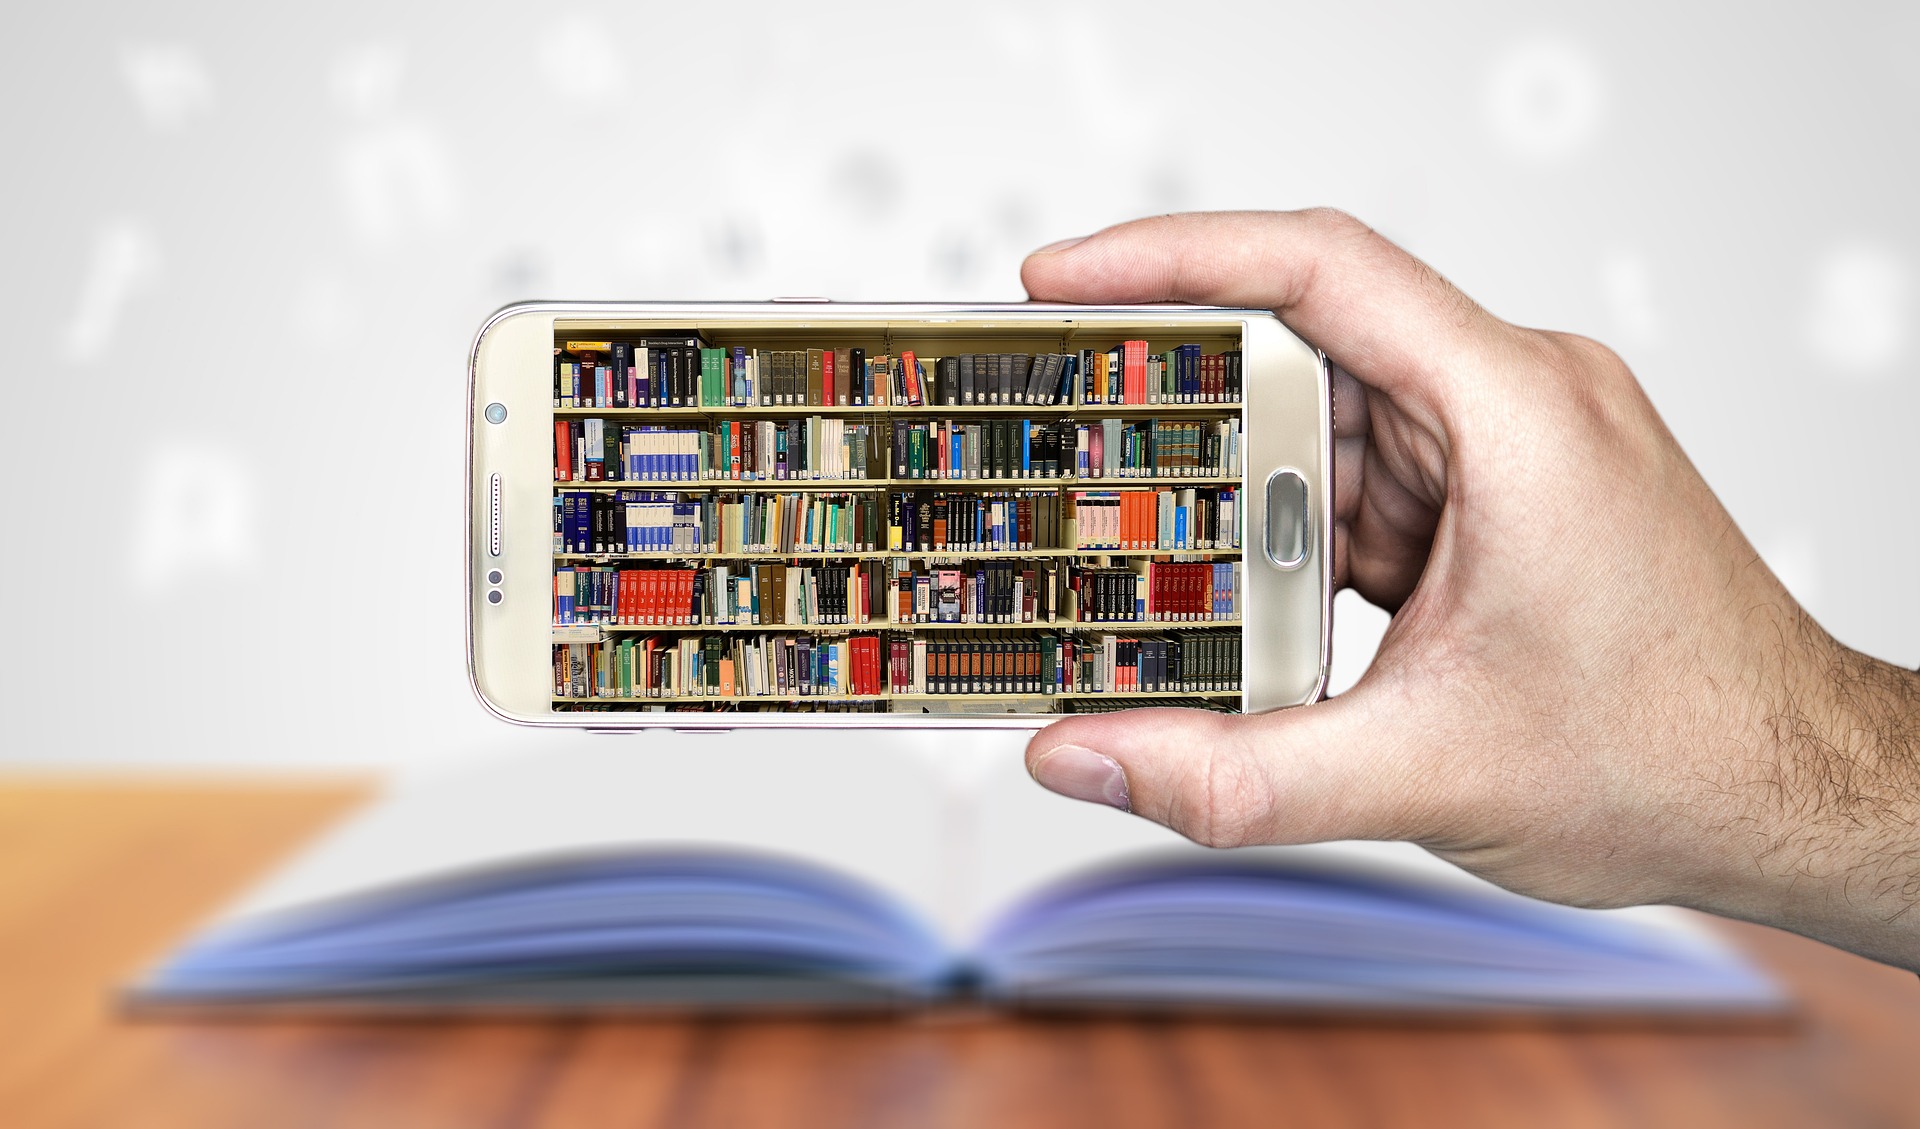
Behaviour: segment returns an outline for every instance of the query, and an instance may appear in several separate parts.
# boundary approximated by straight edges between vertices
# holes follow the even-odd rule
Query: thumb
[[[1034,736],[1025,755],[1028,770],[1042,786],[1072,798],[1109,804],[1159,822],[1203,845],[1215,847],[1351,839],[1420,838],[1424,800],[1400,770],[1410,728],[1376,707],[1360,687],[1335,699],[1267,714],[1239,715],[1187,709],[1157,708],[1075,717],[1057,722]]]

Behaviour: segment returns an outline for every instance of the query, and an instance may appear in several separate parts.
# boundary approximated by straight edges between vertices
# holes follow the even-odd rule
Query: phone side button
[[[1308,507],[1307,483],[1299,473],[1290,469],[1281,469],[1269,476],[1265,488],[1265,516],[1264,545],[1266,554],[1271,563],[1282,570],[1296,568],[1305,560],[1311,540],[1311,517]]]
[[[658,731],[644,728],[587,727],[584,731],[590,734],[604,736],[636,736]],[[670,731],[677,734],[708,734],[732,732],[729,727],[702,728],[674,727]]]

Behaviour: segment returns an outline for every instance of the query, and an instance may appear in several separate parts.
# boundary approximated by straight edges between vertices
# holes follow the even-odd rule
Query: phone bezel
[[[649,711],[557,712],[551,709],[551,352],[556,322],[574,322],[568,332],[604,328],[681,327],[815,331],[828,328],[956,328],[1034,330],[1062,320],[1086,327],[1140,325],[1173,329],[1239,322],[1246,378],[1242,406],[1246,442],[1242,644],[1242,707],[1251,714],[1316,700],[1325,689],[1330,645],[1332,498],[1331,394],[1324,356],[1292,334],[1270,311],[1167,304],[1092,306],[1045,303],[972,304],[537,302],[513,303],[490,314],[476,334],[468,356],[466,640],[468,683],[486,710],[513,724],[587,730],[880,729],[1038,729],[1063,714],[902,714],[653,712]],[[1307,485],[1310,520],[1307,556],[1290,568],[1274,567],[1264,550],[1265,482],[1283,468],[1298,473]],[[501,472],[505,495],[501,557],[490,557],[490,475]],[[486,572],[501,567],[505,580],[501,605],[486,604]],[[1277,630],[1283,609],[1293,621],[1311,615],[1319,622],[1311,632]],[[506,403],[507,420],[497,425],[483,418],[487,404]],[[538,568],[520,569],[534,545]]]

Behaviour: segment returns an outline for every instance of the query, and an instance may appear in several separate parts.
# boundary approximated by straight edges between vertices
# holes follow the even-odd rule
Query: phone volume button
[[[498,558],[501,554],[502,541],[501,512],[502,485],[499,473],[492,473],[489,482],[489,555]]]

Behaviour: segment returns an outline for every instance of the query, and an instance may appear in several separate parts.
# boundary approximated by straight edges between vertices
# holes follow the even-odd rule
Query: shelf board
[[[979,702],[1025,700],[1049,701],[1067,699],[1214,699],[1240,696],[1240,690],[1189,692],[1108,691],[1096,692],[940,694],[814,695],[758,695],[712,696],[690,695],[662,697],[551,697],[554,704],[632,704],[641,705],[695,703],[713,704],[767,702],[826,703],[915,702],[953,701],[958,702]]]
[[[608,562],[625,560],[646,561],[703,560],[787,560],[830,561],[834,559],[877,559],[899,557],[913,559],[996,559],[1172,556],[1194,558],[1239,558],[1243,549],[1222,549],[1202,550],[1076,548],[1072,549],[983,550],[949,549],[930,551],[840,551],[735,552],[559,553],[551,555],[555,561],[585,561]]]
[[[951,415],[1043,416],[1075,415],[1088,417],[1215,414],[1225,416],[1239,413],[1245,404],[1237,403],[1162,404],[948,405],[873,405],[863,406],[789,405],[615,408],[611,407],[555,407],[550,409],[555,417],[601,416],[623,418],[664,418],[807,416],[928,416]]]
[[[1153,488],[1243,484],[1241,476],[1195,476],[1191,477],[968,479],[884,479],[862,478],[831,480],[800,479],[774,480],[731,480],[709,479],[659,481],[554,481],[554,489],[577,492],[629,490],[653,492],[735,492],[772,493],[814,491],[854,493],[892,488],[954,490],[1028,490]]]
[[[643,624],[591,624],[553,625],[554,629],[586,627],[598,628],[607,633],[687,633],[849,634],[867,632],[913,632],[918,630],[1003,632],[1012,631],[1066,631],[1145,632],[1239,628],[1245,625],[1241,620],[1061,621],[1050,622],[1010,623],[897,623],[886,621],[846,624],[709,624],[687,625]]]

